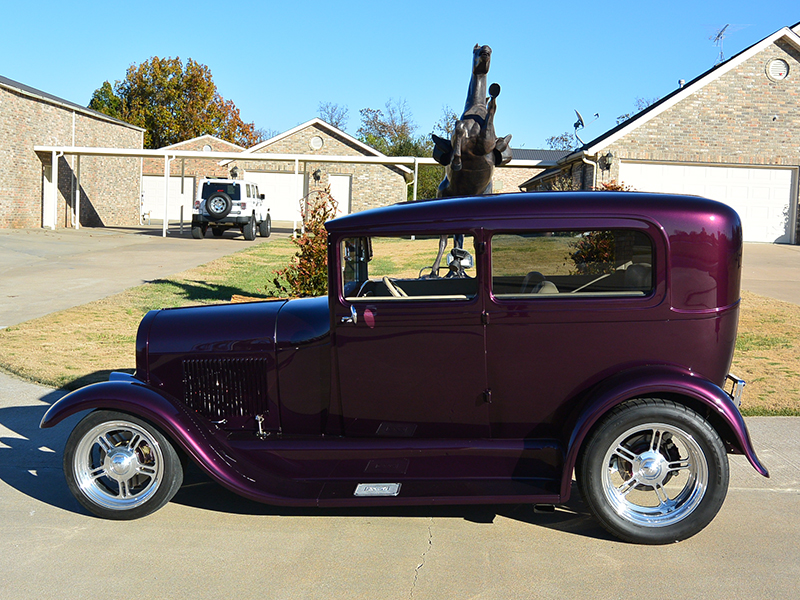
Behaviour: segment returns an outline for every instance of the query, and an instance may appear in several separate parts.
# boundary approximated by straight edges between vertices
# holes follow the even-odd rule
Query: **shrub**
[[[331,195],[329,187],[322,191],[313,191],[301,201],[301,211],[303,222],[303,233],[291,240],[297,247],[297,251],[287,267],[276,272],[273,282],[280,292],[295,297],[321,296],[327,293],[328,278],[327,259],[327,232],[324,223],[336,215],[337,204]]]

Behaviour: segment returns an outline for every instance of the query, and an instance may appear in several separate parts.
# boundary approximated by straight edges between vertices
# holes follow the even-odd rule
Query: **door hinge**
[[[492,393],[491,389],[486,389],[483,393],[485,403],[490,404],[492,403]]]
[[[481,316],[481,320],[482,324],[486,325],[489,324],[490,319],[489,317],[489,313],[486,311],[482,311]]]

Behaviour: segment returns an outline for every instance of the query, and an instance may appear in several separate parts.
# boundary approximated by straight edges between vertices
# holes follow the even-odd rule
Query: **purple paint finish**
[[[732,358],[738,318],[742,244],[740,219],[731,208],[705,199],[665,195],[603,192],[599,193],[519,194],[401,204],[329,221],[329,297],[152,311],[144,318],[137,337],[137,374],[74,391],[49,409],[40,426],[51,427],[72,413],[96,407],[135,414],[153,423],[217,482],[244,496],[269,503],[314,506],[488,502],[559,502],[568,499],[574,463],[591,428],[613,407],[633,398],[667,398],[706,415],[731,452],[743,453],[760,474],[769,475],[755,453],[742,417],[722,387]],[[627,230],[646,236],[652,245],[652,289],[638,296],[495,296],[491,272],[494,235],[558,231]],[[436,236],[468,233],[474,241],[476,294],[445,301],[428,298],[347,300],[342,281],[342,240],[375,236]],[[355,497],[356,483],[401,482],[400,494],[390,497]]]

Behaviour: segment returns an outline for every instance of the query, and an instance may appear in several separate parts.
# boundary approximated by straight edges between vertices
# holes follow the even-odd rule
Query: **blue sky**
[[[595,112],[601,116],[581,133],[586,141],[614,126],[617,115],[632,111],[636,97],[660,98],[674,90],[680,78],[688,81],[714,65],[720,51],[709,38],[725,24],[732,24],[723,43],[726,58],[777,30],[800,21],[798,0],[771,0],[767,3],[738,0],[675,0],[671,2],[584,1],[554,2],[495,0],[372,2],[352,0],[304,1],[177,2],[141,0],[135,3],[39,1],[35,3],[15,2],[4,5],[4,24],[0,44],[0,74],[85,106],[102,81],[123,79],[128,66],[156,56],[190,58],[209,66],[221,95],[237,104],[243,118],[261,128],[282,132],[316,116],[319,102],[332,102],[349,107],[348,133],[358,130],[360,108],[382,108],[388,99],[405,99],[421,134],[431,131],[446,104],[461,113],[466,95],[474,43],[489,44],[494,50],[489,80],[502,86],[495,126],[499,135],[512,134],[514,147],[545,148],[545,138],[572,129],[576,108],[590,121]]]

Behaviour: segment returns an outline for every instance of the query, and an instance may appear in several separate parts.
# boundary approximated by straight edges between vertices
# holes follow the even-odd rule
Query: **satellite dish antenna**
[[[580,112],[576,108],[575,112],[577,116],[577,120],[574,124],[575,132],[574,134],[578,141],[583,145],[586,143],[579,137],[578,132],[581,129],[585,128],[586,124]],[[595,113],[594,118],[589,124],[593,123],[595,121],[599,118],[599,113]]]

